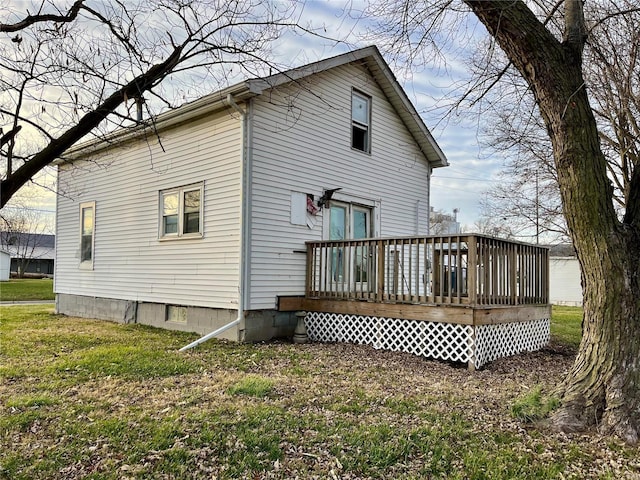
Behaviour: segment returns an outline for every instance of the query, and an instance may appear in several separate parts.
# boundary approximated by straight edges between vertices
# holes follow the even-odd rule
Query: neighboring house
[[[0,234],[0,245],[11,257],[10,272],[15,275],[41,275],[52,276],[54,273],[55,249],[55,235],[34,233],[21,233],[2,231]]]
[[[446,166],[448,162],[375,46],[368,47],[265,78],[245,81],[158,116],[151,127],[118,131],[107,141],[83,145],[58,164],[59,188],[64,191],[57,204],[57,256],[55,282],[57,310],[61,313],[140,323],[206,333],[239,317],[240,325],[226,334],[230,338],[241,340],[265,339],[291,332],[295,319],[291,313],[275,311],[278,295],[302,295],[305,291],[305,241],[426,234],[431,169]],[[417,215],[421,205],[425,215]]]
[[[557,305],[578,306],[582,306],[583,302],[583,295],[581,281],[581,275],[579,263],[572,245],[568,244],[550,245],[549,257],[550,303]]]
[[[10,266],[11,258],[9,253],[2,250],[0,250],[0,281],[8,281],[10,278]]]
[[[297,311],[309,312],[305,320],[311,340],[356,342],[479,366],[495,358],[542,347],[549,339],[550,313],[547,278],[548,248],[476,235],[428,236],[430,178],[434,168],[447,166],[447,160],[376,48],[368,47],[262,79],[245,81],[159,116],[150,124],[117,132],[105,140],[79,146],[58,164],[58,197],[57,212],[56,309],[62,313],[213,334],[225,326],[224,338],[249,342],[293,333]]]

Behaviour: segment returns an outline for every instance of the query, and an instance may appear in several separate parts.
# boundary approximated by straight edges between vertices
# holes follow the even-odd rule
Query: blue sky
[[[471,228],[480,215],[478,203],[482,193],[497,181],[497,174],[503,166],[503,159],[482,149],[479,144],[479,134],[481,127],[477,114],[460,112],[444,118],[444,109],[435,108],[441,99],[469,76],[466,66],[458,58],[450,57],[445,60],[415,69],[409,69],[394,62],[390,55],[381,47],[382,53],[391,64],[394,73],[447,157],[450,167],[436,169],[432,179],[431,206],[450,213],[455,208],[459,208],[458,220]],[[293,66],[332,56],[377,42],[369,40],[359,40],[367,27],[372,25],[365,20],[356,20],[362,3],[355,0],[334,0],[328,1],[312,0],[306,2],[301,21],[304,26],[323,27],[328,37],[346,39],[345,44],[308,36],[285,35],[275,49],[281,59],[293,59]],[[470,35],[475,38],[484,35],[484,29],[478,26]],[[453,45],[452,49],[465,49],[467,45]],[[460,38],[469,37],[467,30]]]
[[[455,85],[468,76],[465,65],[456,58],[452,58],[416,69],[399,64],[381,47],[382,52],[390,63],[396,76],[450,162],[450,167],[436,169],[432,179],[431,206],[450,213],[455,207],[459,209],[458,219],[464,225],[471,227],[480,215],[478,203],[482,193],[497,180],[496,176],[502,165],[502,159],[496,156],[488,157],[479,145],[479,132],[481,127],[477,115],[458,111],[455,115],[444,116],[443,110],[435,108],[441,98],[451,93]],[[375,43],[375,36],[362,41],[363,32],[372,24],[365,20],[357,19],[361,4],[356,0],[307,0],[301,12],[299,23],[310,28],[321,28],[328,39],[288,32],[274,46],[273,51],[277,62],[288,67],[294,67]],[[52,193],[41,195],[32,202],[34,208],[51,213],[55,208],[55,199]],[[216,91],[221,86],[212,84],[210,90]],[[475,35],[481,35],[483,29],[479,28]],[[465,45],[457,46],[464,51]],[[337,42],[328,38],[343,40]]]

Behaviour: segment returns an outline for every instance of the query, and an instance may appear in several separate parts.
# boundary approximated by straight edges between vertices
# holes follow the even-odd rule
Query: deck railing
[[[306,297],[313,298],[354,300],[393,303],[495,305],[548,304],[548,248],[472,234],[474,235],[436,236],[307,242]]]

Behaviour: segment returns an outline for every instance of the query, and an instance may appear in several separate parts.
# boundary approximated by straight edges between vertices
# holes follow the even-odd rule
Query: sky
[[[417,69],[410,69],[397,62],[380,46],[382,53],[390,64],[394,73],[449,161],[449,167],[435,169],[432,176],[430,202],[436,210],[452,213],[453,209],[458,209],[458,221],[470,231],[480,214],[479,203],[482,193],[497,181],[497,175],[503,164],[502,158],[491,156],[479,146],[479,132],[481,127],[477,116],[460,111],[445,118],[442,110],[433,109],[440,99],[452,91],[453,86],[468,76],[467,68],[455,58],[448,58],[444,67],[442,62]],[[375,36],[363,41],[366,29],[372,25],[366,20],[357,19],[361,5],[357,0],[307,0],[301,10],[299,23],[310,28],[320,28],[327,38],[289,33],[280,38],[273,46],[275,60],[290,67],[294,67],[343,53],[353,49],[377,43]],[[40,191],[37,195],[31,195],[30,208],[36,209],[52,222],[55,210],[55,195],[50,191]],[[51,183],[52,178],[50,172],[43,183]],[[211,85],[211,91],[217,90],[219,86]],[[331,39],[345,39],[342,43]],[[478,35],[483,34],[480,27]]]
[[[470,113],[458,112],[445,118],[443,108],[434,108],[441,98],[451,94],[454,87],[469,76],[466,66],[454,57],[447,58],[445,67],[442,61],[417,69],[408,69],[394,62],[392,56],[380,46],[383,55],[390,64],[395,75],[449,161],[450,166],[434,170],[431,183],[430,204],[437,210],[452,213],[454,208],[459,210],[458,221],[470,231],[480,215],[479,200],[483,192],[498,180],[497,176],[503,166],[503,158],[490,154],[480,146],[479,135],[481,128],[477,115]],[[358,39],[370,24],[362,20],[357,21],[352,18],[358,15],[359,5],[357,1],[332,1],[307,1],[304,14],[313,26],[324,25],[328,35],[341,39],[345,32],[349,32],[349,45],[309,38],[300,44],[285,37],[283,49],[287,59],[302,55],[300,63],[343,53],[352,48],[363,47],[378,42]],[[484,35],[484,28],[478,27],[475,36]],[[345,16],[344,11],[349,8],[354,10]]]
[[[447,58],[445,67],[439,62],[418,70],[407,69],[393,62],[393,58],[380,46],[383,55],[390,64],[395,75],[449,161],[450,166],[433,170],[430,203],[436,209],[451,214],[454,208],[459,210],[458,221],[470,231],[480,215],[479,200],[483,192],[498,180],[497,176],[503,165],[503,158],[490,154],[480,146],[479,139],[480,124],[477,115],[470,113],[466,116],[463,111],[443,119],[443,109],[435,109],[434,105],[443,97],[451,92],[454,87],[469,76],[466,66],[454,57]],[[329,37],[342,38],[348,32],[348,43],[340,44],[316,38],[301,39],[297,37],[285,36],[278,47],[283,58],[294,59],[297,65],[336,55],[377,42],[359,39],[370,24],[363,20],[355,21],[362,2],[330,0],[306,2],[302,21],[316,27],[322,25]],[[478,27],[477,35],[484,35],[484,28]],[[345,15],[347,9],[353,10]]]

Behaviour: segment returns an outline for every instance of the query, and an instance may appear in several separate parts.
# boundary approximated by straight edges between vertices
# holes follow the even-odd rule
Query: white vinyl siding
[[[559,305],[582,306],[583,300],[583,296],[579,263],[576,257],[550,257],[549,262],[549,285],[550,303]]]
[[[305,241],[322,240],[324,212],[315,217],[318,223],[311,230],[305,225],[291,225],[290,205],[292,192],[311,193],[317,198],[327,188],[341,188],[334,198],[376,205],[376,234],[383,236],[398,236],[426,234],[427,218],[418,218],[418,213],[427,211],[429,188],[429,169],[426,160],[393,108],[366,69],[355,65],[346,65],[315,75],[310,83],[282,88],[254,100],[252,135],[251,259],[250,309],[274,308],[277,295],[304,294],[305,279]],[[352,93],[354,89],[371,98],[371,155],[365,155],[351,146],[352,113]]]
[[[109,153],[94,156],[88,161],[76,161],[73,166],[60,166],[57,229],[56,292],[128,300],[235,309],[238,303],[240,238],[242,123],[238,116],[221,112],[161,133],[161,147],[153,133],[149,132],[146,138],[112,148]],[[180,186],[201,185],[201,235],[179,241],[163,241],[159,237],[160,193]],[[80,256],[78,241],[79,222],[77,205],[88,200],[95,201],[98,209],[93,271],[82,271],[77,268]]]

